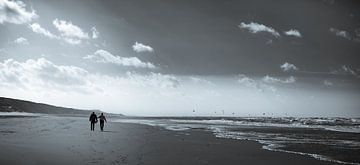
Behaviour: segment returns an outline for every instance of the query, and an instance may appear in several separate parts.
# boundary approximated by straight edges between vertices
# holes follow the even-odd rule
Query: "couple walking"
[[[98,122],[98,119],[100,120],[100,128],[102,132],[104,127],[104,122],[107,122],[105,117],[102,112],[101,115],[98,117],[97,116],[93,111],[92,114],[90,116],[89,120],[91,123],[91,131],[94,131],[95,124]]]

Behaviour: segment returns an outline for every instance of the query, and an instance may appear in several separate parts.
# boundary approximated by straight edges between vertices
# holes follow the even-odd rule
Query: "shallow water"
[[[203,118],[199,117],[193,118],[186,117],[182,118],[178,117],[174,118],[166,117],[168,118],[144,118],[122,119],[117,120],[117,122],[137,123],[155,126],[160,126],[170,130],[180,131],[199,128],[212,131],[215,136],[221,138],[227,138],[243,140],[250,140],[259,142],[263,145],[263,149],[306,155],[322,160],[346,164],[360,164],[360,120],[356,118],[271,118]]]

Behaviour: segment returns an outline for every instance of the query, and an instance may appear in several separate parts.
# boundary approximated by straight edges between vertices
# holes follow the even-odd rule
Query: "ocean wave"
[[[181,131],[200,128],[210,130],[216,137],[223,138],[228,138],[240,140],[247,140],[256,141],[263,144],[263,149],[305,155],[313,157],[317,159],[322,160],[345,164],[360,164],[352,161],[360,161],[358,160],[349,161],[339,160],[325,155],[319,151],[310,150],[306,152],[286,149],[287,146],[292,145],[310,145],[314,144],[324,146],[328,148],[341,148],[347,151],[360,150],[359,129],[358,130],[359,119],[348,119],[310,118],[285,118],[279,119],[259,118],[223,119],[178,119],[180,118],[172,119],[166,118],[168,119],[121,119],[117,121],[119,122],[143,124],[162,127],[169,130],[176,131]],[[330,123],[340,123],[340,125],[328,124]]]
[[[18,116],[20,117],[25,116],[29,116],[33,117],[37,116],[41,116],[41,114],[35,113],[19,112],[0,112],[0,116],[7,117],[14,117]]]
[[[169,121],[184,123],[191,123],[214,124],[227,125],[250,126],[273,127],[279,127],[302,128],[319,128],[334,131],[345,132],[349,132],[360,133],[360,120],[356,118],[293,118],[287,117],[289,118],[233,118],[225,119],[203,120],[184,120],[174,119]]]

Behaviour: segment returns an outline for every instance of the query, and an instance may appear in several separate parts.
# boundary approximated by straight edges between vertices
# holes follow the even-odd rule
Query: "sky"
[[[360,2],[356,0],[281,0],[274,1],[260,0],[196,0],[150,0],[34,0],[18,1],[0,0],[0,96],[83,109],[98,109],[106,112],[145,116],[285,116],[360,117]]]

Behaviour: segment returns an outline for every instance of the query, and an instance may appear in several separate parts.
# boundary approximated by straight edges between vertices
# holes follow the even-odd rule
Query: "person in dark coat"
[[[101,115],[99,116],[100,124],[100,128],[102,132],[104,127],[104,122],[107,122],[105,117],[102,112]]]
[[[91,131],[94,131],[95,123],[97,123],[98,119],[95,113],[93,111],[92,114],[90,116],[89,120],[91,123]]]

